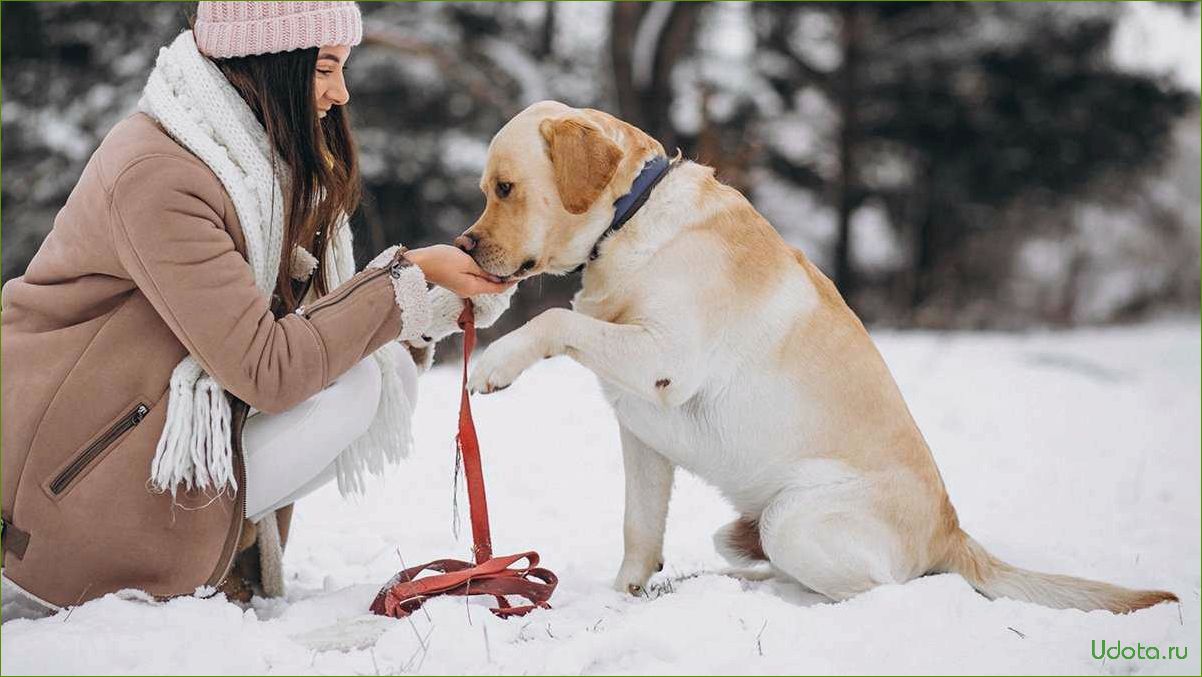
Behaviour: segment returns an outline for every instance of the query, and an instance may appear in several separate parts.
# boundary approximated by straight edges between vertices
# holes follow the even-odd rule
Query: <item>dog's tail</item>
[[[1126,613],[1169,601],[1179,601],[1177,596],[1170,592],[1157,590],[1134,590],[1115,585],[1075,577],[1034,572],[1012,566],[994,557],[966,533],[958,530],[953,544],[939,570],[961,574],[971,586],[990,599],[1001,597],[1031,602],[1056,609],[1073,608],[1087,611],[1101,609],[1117,613]]]

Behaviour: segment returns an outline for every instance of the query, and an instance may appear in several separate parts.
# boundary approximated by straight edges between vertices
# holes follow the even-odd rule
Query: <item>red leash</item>
[[[464,330],[464,357],[457,448],[462,458],[468,493],[475,563],[451,559],[441,559],[401,571],[381,589],[369,609],[375,614],[401,618],[417,610],[427,598],[439,595],[492,595],[498,604],[490,611],[501,617],[522,615],[536,608],[549,608],[548,601],[557,584],[556,574],[539,566],[539,555],[533,551],[493,558],[482,466],[477,436],[471,413],[467,383],[469,358],[475,346],[476,338],[472,305],[468,299],[458,324]],[[508,601],[507,596],[523,597],[530,603],[516,606]],[[439,572],[419,577],[424,571]],[[520,567],[509,568],[521,561]]]

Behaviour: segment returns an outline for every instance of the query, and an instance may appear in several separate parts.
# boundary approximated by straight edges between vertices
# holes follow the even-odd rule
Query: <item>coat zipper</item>
[[[127,431],[138,425],[142,421],[149,411],[149,407],[140,402],[136,407],[115,424],[101,437],[91,444],[73,460],[71,464],[56,477],[50,485],[51,492],[56,495],[61,494],[80,473],[97,457]]]
[[[344,300],[359,288],[385,274],[389,275],[394,279],[398,279],[405,265],[400,261],[395,261],[387,267],[375,269],[370,273],[366,274],[358,281],[345,290],[338,293],[335,297],[320,301],[310,307],[299,307],[295,312],[307,318],[311,318],[315,312],[337,304]]]

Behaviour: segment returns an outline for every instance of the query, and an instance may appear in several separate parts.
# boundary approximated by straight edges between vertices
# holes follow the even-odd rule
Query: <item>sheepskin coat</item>
[[[190,594],[202,586],[218,586],[228,574],[242,530],[245,490],[239,434],[249,406],[265,412],[284,411],[321,390],[354,364],[402,334],[402,318],[390,279],[409,263],[397,253],[388,266],[362,271],[321,299],[279,319],[271,312],[271,298],[256,287],[235,208],[217,176],[146,114],[136,113],[116,125],[91,158],[26,274],[5,284],[2,295],[2,508],[4,523],[4,575],[31,595],[56,606],[76,604],[123,588],[138,588],[158,596]],[[237,491],[181,491],[174,497],[149,486],[148,473],[165,420],[171,371],[190,353],[228,392],[233,408],[234,471],[240,478]]]

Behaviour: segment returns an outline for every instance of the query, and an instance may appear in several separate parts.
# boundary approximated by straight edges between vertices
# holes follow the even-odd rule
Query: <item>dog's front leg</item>
[[[647,581],[652,574],[663,567],[662,547],[669,501],[673,482],[674,466],[663,456],[637,438],[624,426],[620,426],[625,476],[624,558],[614,582],[615,590],[636,595],[644,594]]]
[[[508,387],[520,374],[539,360],[560,354],[562,349],[557,337],[558,327],[550,310],[533,318],[521,327],[492,342],[476,362],[469,379],[469,390],[474,393],[491,393]]]
[[[680,405],[696,392],[704,373],[697,363],[698,333],[680,321],[673,329],[661,328],[653,329],[642,325],[605,322],[568,309],[556,308],[544,312],[519,329],[493,343],[478,362],[470,380],[472,392],[491,392],[508,386],[527,368],[540,359],[562,354],[568,355],[606,381],[647,400],[670,406]]]

